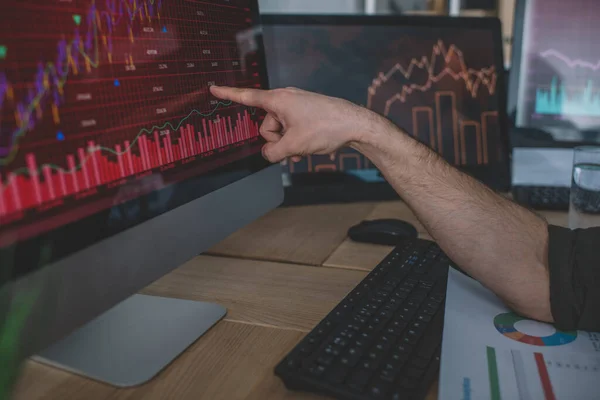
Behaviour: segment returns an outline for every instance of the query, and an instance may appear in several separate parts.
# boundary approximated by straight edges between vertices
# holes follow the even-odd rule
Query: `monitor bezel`
[[[599,142],[589,141],[562,141],[554,139],[550,132],[537,128],[523,126],[522,128],[516,125],[516,111],[518,100],[518,95],[521,79],[520,69],[523,56],[523,38],[525,30],[525,15],[527,11],[528,0],[516,0],[515,5],[511,59],[508,87],[507,119],[511,133],[511,140],[514,148],[563,148],[570,149],[582,146],[597,146]]]
[[[7,245],[0,246],[0,265],[4,265],[0,279],[0,288],[6,283],[18,280],[75,255],[102,242],[115,237],[180,208],[188,204],[199,200],[273,166],[258,152],[228,164],[212,169],[168,186],[87,216],[83,218],[23,240],[17,240]],[[108,225],[111,212],[149,203],[165,192],[187,193],[175,199],[172,204],[156,212],[150,211],[122,223],[117,228],[111,229],[106,226],[101,227],[102,232],[98,232],[99,224],[103,222]],[[266,62],[258,66],[261,89],[268,89],[269,85],[264,45],[260,31],[262,21],[257,3],[252,11],[253,17],[252,24],[257,42],[257,56]],[[198,191],[199,185],[206,185],[209,189]],[[263,139],[259,138],[260,142],[264,143]]]
[[[503,176],[493,176],[489,173],[480,172],[477,178],[495,190],[507,193],[511,187],[511,170],[510,165],[511,151],[508,118],[506,106],[507,102],[506,81],[504,63],[504,51],[501,21],[495,17],[456,17],[434,16],[356,15],[277,14],[276,12],[261,15],[263,26],[321,25],[346,26],[358,25],[371,26],[399,26],[441,28],[457,28],[479,30],[488,30],[492,31],[494,41],[497,45],[495,53],[496,65],[498,72],[498,111],[500,116],[499,121],[502,138],[500,142],[504,156],[504,163],[500,168],[503,172]],[[456,167],[464,172],[464,168]]]

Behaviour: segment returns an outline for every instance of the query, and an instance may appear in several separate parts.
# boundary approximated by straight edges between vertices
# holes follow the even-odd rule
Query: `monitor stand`
[[[150,380],[220,320],[226,315],[226,309],[219,305],[192,301],[141,295],[134,295],[116,306],[65,338],[32,358],[34,360],[119,387],[128,387],[140,385]]]

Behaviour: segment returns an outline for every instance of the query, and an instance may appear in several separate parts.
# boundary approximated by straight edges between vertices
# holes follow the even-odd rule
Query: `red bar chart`
[[[238,113],[234,121],[231,117],[202,120],[203,131],[196,132],[191,124],[183,125],[177,132],[169,131],[162,133],[154,131],[152,135],[142,133],[132,142],[126,141],[122,144],[115,145],[113,149],[103,148],[91,140],[86,148],[78,148],[76,154],[66,155],[65,164],[70,167],[66,169],[45,165],[39,170],[35,154],[31,153],[26,155],[28,176],[9,174],[5,183],[0,186],[0,216],[36,206],[59,198],[68,196],[176,162],[224,148],[259,136],[259,127],[257,122],[253,121],[249,112]]]

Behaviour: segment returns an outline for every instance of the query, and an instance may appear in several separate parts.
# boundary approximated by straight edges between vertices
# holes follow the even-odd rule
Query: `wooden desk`
[[[177,400],[222,399],[226,400],[319,399],[323,397],[288,391],[273,373],[274,366],[353,288],[390,252],[390,247],[355,244],[345,238],[348,227],[365,219],[382,218],[400,218],[414,223],[423,238],[430,238],[404,203],[394,202],[278,209],[234,235],[210,251],[211,255],[197,257],[142,291],[146,294],[220,303],[228,308],[228,315],[148,384],[132,389],[118,389],[32,362],[26,364],[15,394],[17,400],[99,400],[172,399]],[[562,213],[548,213],[547,217],[551,223],[564,225],[567,217]],[[427,399],[437,399],[437,385],[433,386]]]

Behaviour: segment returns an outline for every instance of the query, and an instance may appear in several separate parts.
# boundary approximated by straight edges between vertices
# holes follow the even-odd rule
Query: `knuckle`
[[[240,88],[239,97],[241,103],[246,103],[250,101],[251,99],[251,93],[245,90],[241,89]]]

